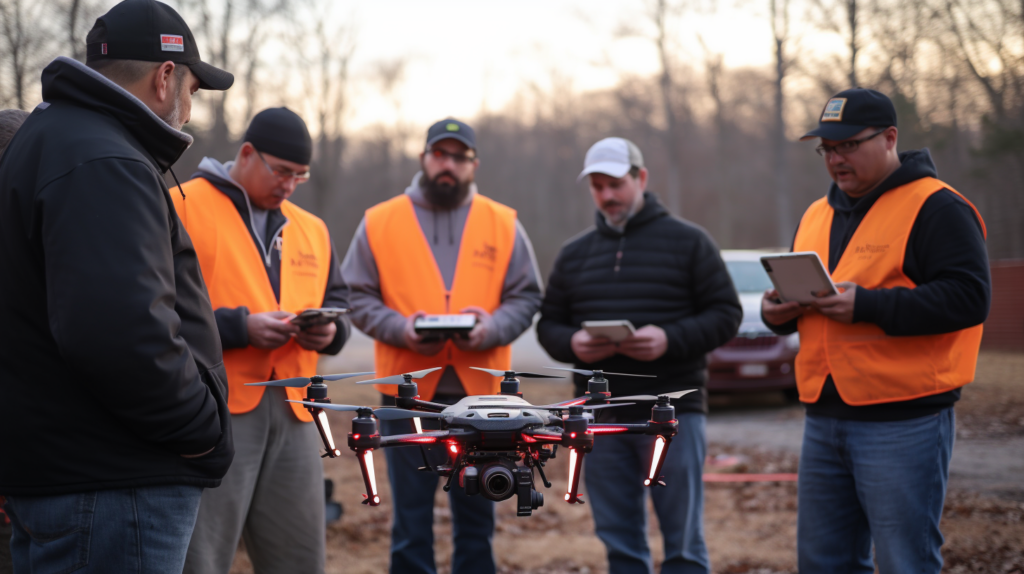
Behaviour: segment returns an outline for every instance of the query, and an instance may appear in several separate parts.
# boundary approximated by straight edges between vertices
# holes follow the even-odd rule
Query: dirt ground
[[[795,572],[796,483],[711,483],[706,486],[705,527],[714,573],[770,574]],[[568,475],[561,456],[547,467],[553,487],[545,492],[545,505],[528,518],[518,518],[512,502],[498,503],[498,524],[494,544],[500,572],[507,574],[603,573],[607,571],[602,543],[595,536],[588,506],[569,506],[559,499]],[[1024,573],[1024,476],[1019,488],[995,491],[951,490],[947,497],[943,519],[945,573]],[[327,571],[352,574],[386,572],[392,506],[382,455],[375,459],[383,503],[376,509],[360,504],[362,487],[357,464],[349,457],[325,461],[325,474],[336,482],[335,498],[345,505],[342,520],[328,527]],[[958,436],[998,439],[1024,436],[1024,354],[982,353],[976,382],[965,389],[957,408]],[[741,455],[745,461],[740,470],[748,472],[795,472],[799,461],[795,454],[762,448],[739,448],[710,444],[710,454]],[[435,551],[440,573],[449,571],[451,561],[451,524],[446,495],[439,487],[435,512]],[[526,383],[523,390],[534,404],[568,398],[569,387]],[[375,405],[378,399],[371,388],[350,385],[331,395],[336,402]],[[661,542],[653,512],[649,511],[649,535],[656,562],[662,560]],[[252,572],[243,547],[237,557],[233,573]],[[331,417],[336,436],[341,437],[347,431],[349,416]]]

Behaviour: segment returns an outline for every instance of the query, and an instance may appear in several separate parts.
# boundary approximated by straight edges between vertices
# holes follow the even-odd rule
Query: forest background
[[[987,224],[991,259],[1024,258],[1024,0],[648,0],[644,2],[474,3],[454,0],[416,5],[397,1],[369,5],[327,0],[172,0],[195,34],[204,60],[234,73],[236,85],[226,93],[199,92],[187,130],[196,142],[173,168],[180,179],[189,177],[203,156],[231,160],[251,115],[268,106],[286,105],[305,117],[316,145],[310,179],[292,198],[327,221],[337,249],[343,253],[366,207],[402,192],[417,169],[427,125],[452,114],[475,126],[482,162],[476,178],[481,192],[515,208],[533,241],[542,272],[546,275],[561,244],[593,223],[593,206],[584,185],[575,182],[588,146],[611,134],[631,139],[642,149],[651,174],[649,186],[672,212],[706,228],[722,248],[788,247],[803,209],[827,190],[829,178],[813,144],[796,141],[816,120],[827,97],[850,86],[873,87],[889,95],[897,105],[901,150],[930,147],[941,177],[976,203]],[[30,110],[41,101],[39,80],[41,69],[57,55],[85,59],[85,37],[96,18],[115,3],[105,0],[0,0],[0,106]],[[506,66],[500,53],[488,54],[487,37],[530,32],[522,21],[544,22],[546,39],[525,41],[527,75]],[[583,61],[567,56],[562,30],[594,45]],[[492,90],[472,89],[480,103],[467,107],[463,91],[482,76]],[[429,59],[419,47],[440,43],[447,56]],[[383,40],[406,46],[404,53],[374,48]],[[605,79],[597,84],[581,80],[583,68]],[[736,50],[759,56],[748,65]],[[721,23],[735,17],[735,30]],[[421,16],[425,5],[435,14]]]

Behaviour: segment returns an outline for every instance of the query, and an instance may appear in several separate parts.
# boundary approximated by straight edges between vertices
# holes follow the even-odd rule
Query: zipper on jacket
[[[624,251],[625,235],[620,238],[617,254],[616,252],[614,271],[615,275],[618,275],[621,269],[621,263],[624,255]]]
[[[445,312],[446,314],[450,313],[450,292],[446,292],[445,295]]]

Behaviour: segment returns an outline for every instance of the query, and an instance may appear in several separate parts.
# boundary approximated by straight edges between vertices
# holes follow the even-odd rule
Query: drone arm
[[[648,423],[633,423],[629,424],[592,424],[588,425],[588,430],[593,431],[593,435],[618,434],[648,434],[651,428]]]
[[[439,413],[445,410],[449,405],[420,400],[419,398],[403,397],[400,396],[396,398],[396,407],[408,410],[417,410],[427,412]]]
[[[446,430],[442,431],[429,431],[421,433],[394,435],[381,437],[380,447],[410,446],[417,446],[433,444],[449,436],[450,432]]]

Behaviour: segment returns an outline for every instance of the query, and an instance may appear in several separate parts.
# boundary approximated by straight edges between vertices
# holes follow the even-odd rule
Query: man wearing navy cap
[[[773,289],[762,300],[763,321],[779,335],[799,332],[801,348],[796,361],[797,386],[807,413],[799,474],[798,527],[799,572],[872,573],[876,563],[881,574],[917,572],[938,574],[942,568],[940,523],[955,432],[954,407],[963,386],[973,381],[984,320],[988,314],[991,292],[983,219],[969,200],[938,179],[928,149],[897,152],[897,117],[890,98],[874,90],[857,88],[838,93],[825,104],[818,127],[801,139],[821,138],[817,150],[834,182],[826,195],[809,206],[797,230],[792,250],[817,252],[843,293],[820,298],[809,306],[781,302]]]
[[[497,394],[501,379],[470,368],[511,369],[511,343],[530,326],[541,301],[541,285],[532,246],[514,210],[478,193],[474,180],[479,161],[474,129],[463,122],[450,118],[434,123],[428,130],[424,151],[420,154],[421,168],[403,193],[369,209],[359,226],[341,267],[351,291],[354,324],[375,340],[375,372],[381,377],[433,367],[443,368],[418,381],[422,399],[451,405],[468,395]],[[434,501],[439,482],[437,473],[416,471],[424,464],[420,449],[385,449],[394,507],[390,568],[392,574],[435,574],[433,533]],[[455,484],[449,492],[454,536],[453,574],[487,574],[497,571],[491,545],[495,524],[494,503],[481,495],[469,496]],[[466,336],[432,337],[416,332],[414,321],[423,315],[474,314],[476,325]],[[381,433],[400,434],[414,431],[409,421],[385,421]],[[395,385],[378,385],[385,404],[394,405]],[[436,465],[450,462],[442,448],[429,463]]]
[[[234,81],[232,75],[202,62],[190,28],[172,8],[152,0],[126,0],[97,19],[87,38],[87,63],[60,56],[42,70],[42,102],[23,123],[0,161],[0,316],[0,487],[12,525],[11,552],[15,572],[180,572],[204,488],[218,486],[233,456],[226,378],[215,319],[193,245],[175,212],[163,176],[193,141],[179,129],[189,120],[192,94],[199,89],[226,90]]]
[[[325,508],[319,435],[306,408],[285,402],[305,397],[304,389],[246,385],[250,383],[315,375],[319,354],[338,354],[350,331],[347,319],[301,328],[289,321],[304,309],[327,307],[347,308],[347,292],[325,222],[288,201],[298,185],[308,180],[313,144],[303,119],[284,107],[264,110],[254,116],[234,160],[223,164],[208,156],[174,201],[177,212],[193,239],[203,275],[208,287],[224,355],[236,456],[220,488],[204,493],[184,572],[227,574],[242,537],[256,573],[297,572],[322,573],[325,563]]]

